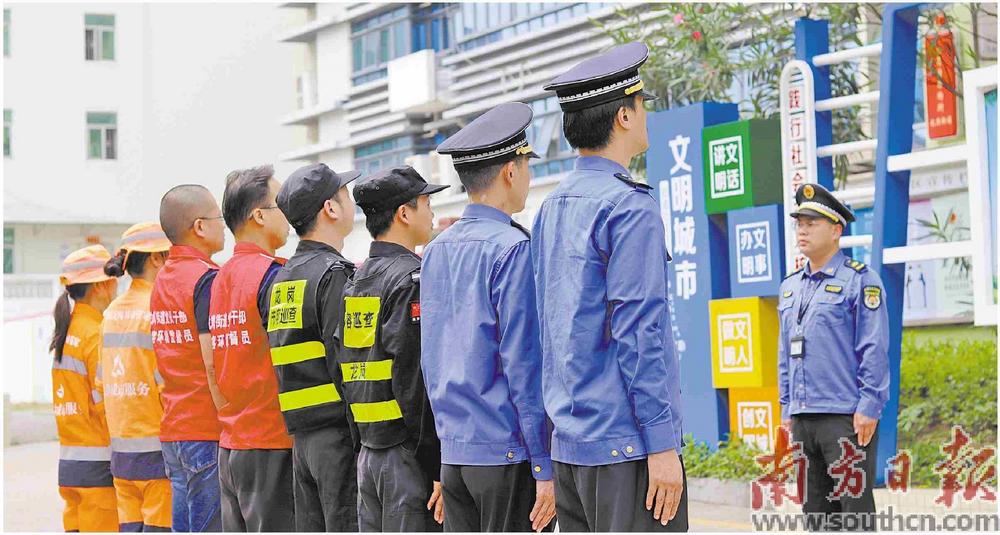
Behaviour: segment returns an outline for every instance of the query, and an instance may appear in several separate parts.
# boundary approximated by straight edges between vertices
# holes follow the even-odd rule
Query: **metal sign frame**
[[[997,325],[998,321],[997,303],[992,301],[992,260],[1000,251],[996,249],[998,229],[990,225],[989,172],[989,160],[984,155],[990,141],[986,133],[985,114],[985,93],[997,89],[999,72],[996,64],[988,67],[963,72],[964,117],[966,128],[966,145],[968,152],[967,169],[970,210],[970,233],[973,244],[972,269],[973,297],[976,326]],[[995,207],[1000,207],[1000,187],[993,200]]]

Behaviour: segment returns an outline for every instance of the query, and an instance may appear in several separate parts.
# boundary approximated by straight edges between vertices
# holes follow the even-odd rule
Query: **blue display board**
[[[783,211],[782,206],[776,204],[735,210],[728,212],[728,252],[730,260],[730,281],[731,297],[777,296],[784,273],[784,262]]]
[[[703,166],[701,151],[703,127],[738,120],[737,104],[702,103],[649,114],[647,119],[650,147],[646,154],[647,178],[659,202],[666,232],[665,241],[673,259],[668,268],[668,286],[671,303],[671,323],[680,360],[683,425],[684,432],[712,447],[728,433],[728,405],[724,392],[712,388],[708,300],[729,297],[727,246],[725,216],[707,216],[704,203]]]

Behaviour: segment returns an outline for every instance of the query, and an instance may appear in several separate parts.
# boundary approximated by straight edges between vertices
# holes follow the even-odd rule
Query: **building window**
[[[3,261],[3,274],[10,274],[14,272],[14,229],[10,227],[4,227],[4,238]]]
[[[382,169],[394,166],[403,165],[406,157],[415,154],[417,149],[411,136],[401,136],[355,147],[355,169],[360,170],[366,175]]]
[[[532,2],[528,3],[463,3],[454,15],[454,38],[460,51],[465,51],[520,35],[535,31],[579,17],[607,7],[611,3],[545,3]]]
[[[100,15],[86,14],[85,19],[85,59],[89,61],[108,60],[114,60],[115,44],[115,15]]]
[[[8,109],[4,109],[4,122],[3,145],[4,157],[11,157],[11,145],[12,123],[12,111]]]
[[[526,132],[526,136],[534,151],[541,158],[529,160],[533,179],[572,170],[576,154],[565,138],[562,131],[562,115],[556,95],[528,102],[533,111],[533,119],[530,127]]]
[[[4,56],[9,58],[10,52],[10,9],[4,9],[4,22],[3,45]]]
[[[410,7],[407,5],[364,19],[352,23],[352,84],[357,85],[386,77],[386,65],[391,60],[410,53]]]
[[[87,119],[88,159],[117,159],[117,136],[116,113],[100,112],[87,112]]]
[[[431,4],[415,10],[413,14],[411,34],[411,48],[412,52],[428,49],[432,49],[436,51],[442,51],[450,49],[452,40],[451,15],[455,10],[450,4]]]

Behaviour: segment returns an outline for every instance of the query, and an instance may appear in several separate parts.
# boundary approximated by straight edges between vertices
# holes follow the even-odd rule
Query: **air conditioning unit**
[[[426,49],[389,61],[387,69],[390,113],[416,113],[424,114],[440,112],[447,108],[443,88],[439,84],[438,61],[435,51],[431,49]]]

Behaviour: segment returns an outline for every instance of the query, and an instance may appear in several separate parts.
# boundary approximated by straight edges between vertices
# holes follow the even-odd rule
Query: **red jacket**
[[[195,318],[194,293],[198,282],[207,272],[220,269],[211,259],[193,247],[176,245],[171,248],[168,260],[157,276],[150,303],[153,348],[156,355],[157,367],[164,381],[161,393],[164,413],[161,423],[160,440],[164,442],[177,441],[219,441],[221,426],[209,388],[199,340],[199,334]]]
[[[267,334],[264,329],[257,302],[259,287],[270,265],[275,262],[283,264],[284,260],[269,254],[256,245],[241,242],[236,244],[232,258],[220,269],[213,286],[209,324],[212,333],[216,375],[219,389],[228,402],[219,412],[219,418],[222,423],[220,446],[229,449],[286,449],[292,447],[292,439],[288,434],[279,408],[277,379],[272,365]]]

